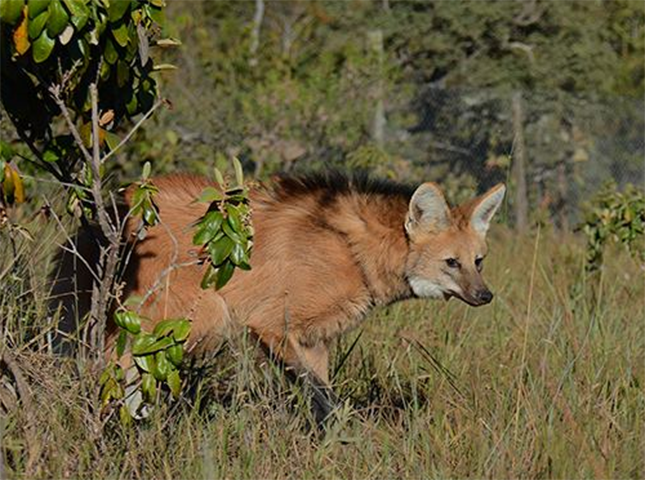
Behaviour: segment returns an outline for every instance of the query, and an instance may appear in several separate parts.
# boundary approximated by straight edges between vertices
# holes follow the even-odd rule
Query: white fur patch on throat
[[[430,280],[418,277],[414,277],[409,279],[409,283],[415,295],[422,298],[443,298],[443,291],[442,287],[438,284]]]

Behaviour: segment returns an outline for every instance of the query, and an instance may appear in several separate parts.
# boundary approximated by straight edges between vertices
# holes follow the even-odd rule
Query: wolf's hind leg
[[[192,325],[189,343],[189,350],[206,353],[210,351],[216,351],[223,340],[232,334],[236,329],[236,324],[232,319],[229,308],[222,296],[211,291],[206,291],[198,301],[190,316],[192,320]]]

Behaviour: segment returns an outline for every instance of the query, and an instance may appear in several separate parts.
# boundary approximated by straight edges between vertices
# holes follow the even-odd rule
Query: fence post
[[[516,227],[519,233],[526,232],[528,224],[528,196],[526,180],[526,152],[524,134],[524,116],[523,101],[521,92],[517,91],[512,95],[512,111],[514,142],[512,174],[512,179],[515,189],[515,194],[514,203]]]

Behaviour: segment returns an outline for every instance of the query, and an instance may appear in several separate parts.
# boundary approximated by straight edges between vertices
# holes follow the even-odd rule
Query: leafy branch
[[[223,288],[232,276],[236,267],[246,270],[250,270],[250,257],[252,246],[253,231],[250,221],[250,212],[248,191],[244,184],[243,173],[240,161],[234,158],[235,176],[235,185],[229,185],[219,170],[215,168],[215,174],[218,185],[205,188],[197,201],[209,203],[208,211],[195,223],[196,232],[193,237],[193,244],[202,246],[200,257],[208,266],[201,282],[201,286],[204,290],[214,285],[216,290]]]
[[[628,186],[622,193],[618,191],[615,184],[609,182],[596,196],[589,207],[584,222],[580,227],[587,238],[587,270],[591,272],[598,270],[603,263],[604,249],[609,241],[613,241],[622,245],[645,266],[645,193],[632,185]]]

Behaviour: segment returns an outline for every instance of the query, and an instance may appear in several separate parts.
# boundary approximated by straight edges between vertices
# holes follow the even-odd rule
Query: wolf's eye
[[[453,258],[449,258],[445,260],[446,264],[451,268],[460,268],[461,265],[460,264],[458,260]]]
[[[480,271],[482,270],[483,266],[483,258],[481,257],[475,259],[475,265],[477,270]]]

